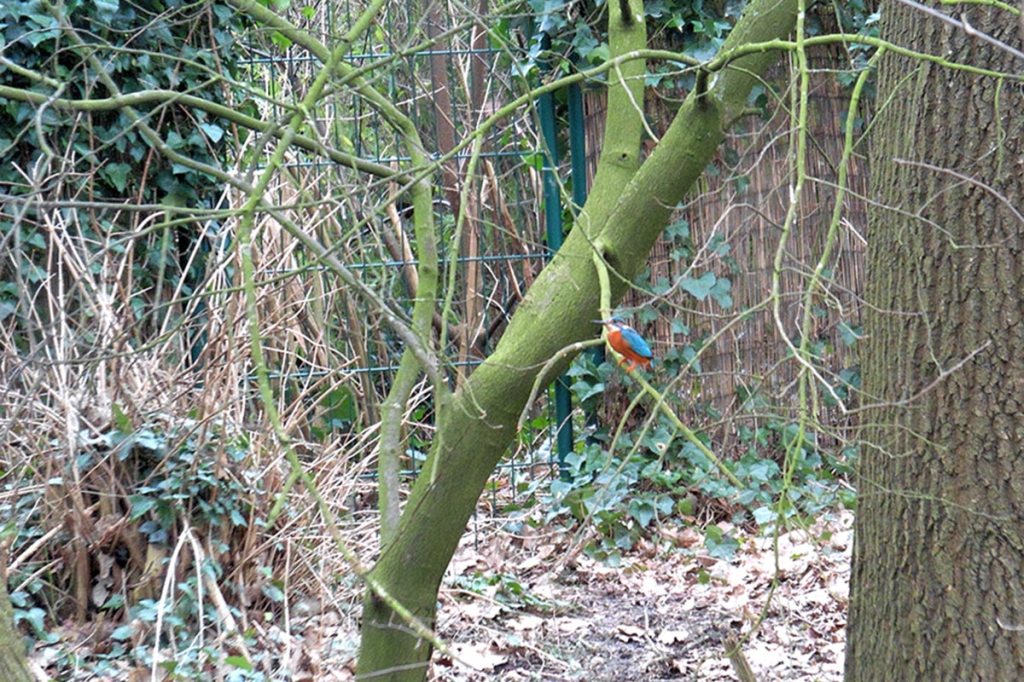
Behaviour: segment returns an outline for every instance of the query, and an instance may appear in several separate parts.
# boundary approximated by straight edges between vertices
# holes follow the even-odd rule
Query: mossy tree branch
[[[644,128],[642,105],[644,101],[644,81],[647,60],[638,59],[622,62],[608,73],[607,110],[600,157],[587,203],[581,211],[578,220],[584,232],[588,234],[591,217],[606,214],[617,199],[616,188],[624,187],[633,177],[640,165],[640,146]],[[642,0],[625,0],[608,4],[609,19],[608,30],[610,55],[616,57],[644,50],[647,39]],[[640,16],[640,21],[631,20],[633,15]]]
[[[742,110],[753,82],[777,58],[773,53],[753,52],[733,61],[736,68],[722,71],[698,107],[692,96],[683,105],[657,148],[623,187],[607,187],[588,199],[586,228],[577,224],[556,256],[536,280],[509,325],[496,350],[457,391],[438,424],[438,435],[426,467],[433,475],[420,477],[414,486],[396,537],[385,550],[371,573],[424,622],[432,622],[440,580],[491,471],[515,436],[515,426],[538,373],[562,347],[593,336],[600,289],[592,258],[594,240],[601,240],[609,266],[627,280],[640,270],[672,209],[702,172],[723,137],[722,117]],[[422,680],[430,647],[406,630],[388,606],[370,593],[365,603],[359,670],[360,675],[387,674],[391,680]],[[796,0],[753,0],[722,50],[727,52],[745,43],[782,39],[794,28]],[[623,295],[626,284],[619,279],[610,284],[612,303]],[[552,370],[563,370],[571,358],[567,357]]]

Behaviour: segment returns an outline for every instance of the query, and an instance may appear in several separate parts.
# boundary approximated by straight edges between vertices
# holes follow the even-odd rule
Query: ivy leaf
[[[705,530],[705,546],[711,556],[722,559],[727,560],[732,558],[739,546],[738,541],[726,533],[721,530],[718,526],[710,525]]]
[[[858,340],[864,336],[863,329],[860,325],[852,326],[842,320],[838,325],[838,329],[841,341],[848,347],[853,346]]]
[[[103,168],[101,173],[115,188],[119,192],[124,192],[131,169],[131,166],[125,163],[108,163]]]
[[[215,124],[209,123],[200,124],[200,127],[207,136],[213,143],[217,143],[223,138],[224,132],[223,128]]]
[[[575,34],[571,43],[577,55],[581,58],[587,60],[592,52],[599,44],[598,40],[594,37],[593,33],[587,24],[583,20],[576,22],[575,29]]]
[[[664,296],[672,287],[669,283],[669,279],[662,276],[662,278],[658,278],[656,282],[650,286],[650,290],[657,296]]]
[[[682,358],[688,364],[686,365],[692,366],[694,372],[701,373],[701,368],[700,363],[697,359],[697,350],[691,345],[686,345],[682,351]]]
[[[658,311],[648,305],[639,309],[636,313],[636,318],[639,323],[649,323],[658,319],[659,315]]]
[[[655,509],[651,502],[644,500],[633,500],[630,504],[630,515],[639,523],[642,528],[646,528],[651,522],[655,515]]]
[[[29,43],[34,48],[38,47],[41,43],[54,38],[59,34],[59,31],[55,29],[48,29],[50,30],[34,31],[29,31],[20,36],[19,40]]]
[[[689,293],[700,301],[704,301],[711,293],[717,281],[717,277],[712,272],[706,272],[698,278],[685,277],[680,280],[680,286]]]
[[[43,235],[37,232],[33,232],[22,241],[24,243],[39,249],[45,250],[47,246],[46,240]]]
[[[746,0],[726,0],[725,7],[724,16],[729,17],[738,18],[741,14],[746,4]]]
[[[97,0],[94,4],[97,11],[97,16],[104,21],[108,21],[112,19],[114,14],[119,10],[119,0]]]
[[[671,325],[671,330],[673,334],[689,335],[690,329],[686,324],[679,320],[672,320]]]
[[[731,281],[726,278],[718,278],[714,285],[711,289],[710,294],[722,309],[730,309],[734,303],[731,297]]]
[[[116,403],[113,403],[111,408],[112,412],[112,420],[115,427],[119,431],[124,434],[128,434],[134,432],[134,427],[131,420],[124,411],[120,404]]]
[[[776,516],[775,510],[768,506],[763,506],[754,510],[753,513],[754,520],[758,523],[759,526],[764,526],[775,520]]]
[[[275,580],[264,585],[261,590],[264,595],[272,601],[279,603],[283,602],[285,597],[284,592],[278,584],[280,582]]]
[[[543,152],[537,151],[525,154],[521,157],[524,165],[528,167],[531,167],[539,171],[543,169],[544,163],[544,156]]]
[[[274,30],[270,37],[272,43],[276,46],[283,50],[287,50],[293,43],[293,41],[279,31]]]
[[[748,470],[748,474],[753,481],[760,483],[766,483],[780,472],[778,466],[774,461],[766,459],[762,459],[751,464]]]
[[[702,62],[709,61],[717,54],[721,39],[710,39],[708,40],[703,40],[692,46],[684,50],[684,53]]]
[[[184,145],[185,141],[177,131],[173,130],[168,132],[166,143],[168,147],[175,150],[180,149]]]
[[[136,444],[154,453],[162,454],[166,444],[165,438],[149,429],[142,429],[134,434],[134,439]]]
[[[14,621],[19,622],[23,620],[29,622],[36,633],[45,633],[44,620],[46,614],[44,610],[38,607],[34,607],[27,610],[16,610],[14,614]]]
[[[665,233],[666,238],[674,240],[684,240],[690,237],[690,226],[688,220],[682,219],[671,224],[666,228]]]
[[[138,519],[148,511],[154,508],[157,504],[157,500],[141,495],[132,495],[129,499],[131,507],[131,514],[130,519],[134,521]]]
[[[118,641],[125,641],[132,637],[134,628],[129,623],[128,625],[124,625],[117,628],[110,634],[111,638]]]
[[[578,381],[573,384],[572,389],[575,396],[580,403],[585,402],[595,396],[602,394],[605,389],[605,384],[600,382],[592,384],[586,381]]]
[[[534,0],[530,2],[531,7],[541,15],[539,27],[539,32],[553,35],[566,26],[568,23],[564,15],[566,5],[565,0],[544,0],[540,1]]]
[[[356,420],[358,416],[355,397],[351,391],[346,387],[342,386],[330,391],[325,395],[323,405],[329,417],[336,420],[352,422]]]
[[[602,42],[589,53],[588,58],[591,64],[598,65],[602,64],[610,59],[610,50],[608,44]]]

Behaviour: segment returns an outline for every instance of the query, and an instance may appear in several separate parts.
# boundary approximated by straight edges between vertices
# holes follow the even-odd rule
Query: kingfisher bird
[[[625,359],[626,370],[631,371],[637,366],[648,367],[653,357],[652,351],[641,335],[617,317],[613,317],[607,320],[598,320],[594,322],[605,325],[607,332],[607,341],[612,348]]]

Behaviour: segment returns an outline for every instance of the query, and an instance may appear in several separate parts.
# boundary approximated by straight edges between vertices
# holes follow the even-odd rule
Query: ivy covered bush
[[[262,482],[246,438],[234,419],[210,417],[194,399],[200,379],[188,371],[189,353],[201,340],[188,327],[202,314],[210,250],[229,243],[217,211],[226,185],[217,175],[234,168],[246,132],[180,99],[188,95],[256,115],[240,38],[247,27],[228,3],[178,0],[30,0],[0,3],[0,387],[0,538],[15,621],[41,657],[66,679],[92,679],[70,646],[76,626],[96,628],[95,654],[111,665],[92,672],[110,679],[128,679],[130,666],[151,664],[141,643],[155,641],[156,609],[173,556],[186,557],[203,571],[179,574],[181,597],[162,615],[164,644],[182,648],[192,640],[194,623],[213,622],[202,584],[234,569],[240,535],[252,527]],[[196,679],[204,661],[221,653],[208,652],[164,665],[183,679]],[[204,557],[198,554],[189,537],[205,541]],[[164,342],[184,327],[183,343]],[[153,404],[178,413],[156,415]]]
[[[0,90],[0,238],[13,256],[0,261],[0,321],[15,314],[30,339],[39,331],[24,327],[33,316],[29,292],[54,273],[46,253],[55,243],[54,231],[63,231],[97,257],[84,265],[96,273],[102,268],[101,252],[132,249],[133,276],[151,302],[159,298],[158,285],[172,289],[181,282],[186,297],[202,273],[203,258],[189,256],[199,241],[215,236],[219,224],[161,211],[160,207],[214,207],[222,185],[203,170],[170,161],[154,148],[156,138],[171,149],[217,170],[232,166],[240,133],[198,110],[177,104],[167,93],[188,93],[243,108],[255,107],[235,78],[242,73],[242,54],[236,41],[242,21],[226,3],[175,0],[127,2],[119,0],[53,2],[33,0],[0,4],[0,33],[3,44]],[[111,100],[147,92],[165,93],[136,101],[130,111],[111,106]],[[132,303],[138,319],[149,313],[141,299]],[[124,211],[126,203],[146,208]],[[149,138],[140,123],[155,134]]]

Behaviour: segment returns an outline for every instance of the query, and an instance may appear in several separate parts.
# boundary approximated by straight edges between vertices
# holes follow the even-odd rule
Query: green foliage
[[[311,429],[314,436],[318,439],[324,439],[328,437],[335,431],[347,431],[358,420],[359,412],[355,395],[351,388],[345,385],[339,385],[327,391],[320,400],[319,405],[322,411],[317,422]]]
[[[223,63],[230,77],[239,73],[235,30],[241,27],[236,13],[223,3],[189,3],[180,1],[129,3],[117,1],[64,3],[64,15],[52,16],[36,1],[0,5],[0,19],[4,24],[5,56],[25,68],[62,82],[61,96],[70,100],[110,96],[97,82],[97,75],[85,55],[93,53],[125,94],[150,89],[167,89],[185,92],[204,88]],[[142,192],[141,199],[158,201],[171,197],[197,204],[209,177],[153,157],[147,178],[136,174],[150,147],[123,112],[96,112],[83,116],[11,101],[0,113],[0,136],[8,143],[3,145],[5,159],[26,169],[42,154],[41,143],[46,142],[55,150],[71,147],[80,152],[82,170],[98,170],[98,177],[92,174],[68,179],[93,196],[122,196],[129,185]],[[168,146],[203,162],[218,165],[226,148],[215,147],[228,132],[200,112],[169,109],[159,127]],[[49,95],[53,90],[6,69],[0,74],[3,84],[26,88]],[[88,46],[79,50],[57,28],[65,21]],[[4,168],[7,182],[18,178]],[[25,125],[40,115],[39,126]],[[195,30],[209,24],[209,33]]]
[[[201,448],[199,432],[187,426],[166,433],[143,428],[128,435],[117,430],[108,434],[108,443],[115,454],[143,484],[134,487],[135,492],[129,495],[131,521],[143,520],[138,530],[146,535],[150,544],[167,543],[184,513],[191,523],[203,529],[242,527],[249,526],[253,513],[250,502],[262,490],[262,478],[258,470],[241,470],[241,477],[225,476],[224,466],[243,463],[248,455],[246,444],[240,441],[221,444],[228,461],[220,463],[207,444]],[[88,454],[81,458],[81,465],[90,466],[91,459]]]
[[[706,61],[715,55],[738,18],[746,4],[745,0],[728,0],[724,2],[705,2],[701,0],[690,1],[680,0],[649,0],[644,3],[644,14],[654,23],[655,27],[667,33],[670,40],[685,54],[699,60]]]
[[[96,66],[111,77],[123,94],[157,89],[204,95],[217,102],[235,102],[241,109],[254,109],[230,79],[241,74],[236,33],[242,26],[240,16],[225,3],[172,0],[135,2],[70,0],[50,10],[37,0],[0,4],[0,25],[5,57],[25,70],[0,69],[0,84],[53,97],[76,100],[112,97],[99,79]],[[18,200],[0,203],[0,240],[15,247],[20,258],[0,264],[0,317],[29,317],[11,286],[36,285],[47,276],[47,254],[53,243],[42,210],[25,199],[40,198],[58,203],[66,198],[97,202],[212,206],[221,189],[209,175],[169,160],[155,151],[125,110],[75,112],[8,99],[0,107],[0,191]],[[171,149],[198,162],[218,168],[230,167],[238,142],[232,128],[200,111],[169,104],[155,108],[140,107],[139,113]],[[172,285],[186,275],[183,292],[187,296],[201,272],[202,259],[193,259],[192,272],[184,271],[203,228],[193,222],[153,233],[134,244],[133,275],[140,291],[159,281]],[[59,210],[59,221],[80,233],[81,240],[97,249],[125,252],[116,239],[125,231],[137,229],[144,216],[97,207],[78,209],[69,206]],[[89,263],[94,274],[101,266],[100,258]],[[145,312],[141,297],[135,311],[140,316]],[[216,223],[204,226],[215,233]]]
[[[804,525],[819,514],[838,505],[852,505],[852,494],[843,484],[850,473],[856,449],[821,447],[818,434],[806,431],[798,443],[798,425],[787,419],[762,416],[771,410],[761,394],[744,388],[737,394],[739,411],[734,441],[739,443],[727,455],[727,464],[743,485],[738,488],[723,478],[713,463],[694,445],[675,432],[671,422],[659,416],[621,434],[612,448],[612,434],[602,428],[592,430],[566,459],[567,476],[550,482],[547,491],[532,488],[548,509],[543,523],[587,524],[597,530],[597,539],[586,549],[592,556],[613,564],[661,524],[696,523],[696,516],[706,520],[724,519],[736,525],[770,527],[776,523]],[[596,365],[590,356],[580,357],[568,370],[575,401],[587,412],[598,410],[616,371],[608,362]],[[712,555],[727,558],[739,547],[735,538],[712,524],[705,527],[705,546]],[[663,361],[679,364],[685,351]],[[743,417],[745,410],[760,415],[756,420]],[[707,446],[712,444],[706,435],[698,434]],[[688,333],[682,324],[677,333]]]
[[[700,301],[704,301],[710,296],[720,307],[727,310],[732,307],[733,301],[730,294],[731,290],[731,281],[726,278],[717,276],[711,272],[706,272],[698,277],[688,276],[680,277],[679,286]]]
[[[186,681],[211,678],[210,670],[215,666],[225,679],[240,682],[244,680],[259,681],[270,679],[261,672],[256,672],[253,664],[268,657],[265,653],[256,651],[252,663],[241,656],[229,655],[214,643],[199,646],[190,625],[198,612],[202,602],[206,622],[215,622],[218,614],[208,599],[200,600],[197,576],[190,575],[175,585],[179,597],[174,604],[164,608],[162,614],[162,654],[157,664],[162,679]],[[154,643],[151,636],[140,640],[140,633],[152,633],[161,614],[161,606],[157,601],[147,598],[132,608],[128,622],[113,629],[106,641],[97,642],[93,648],[61,649],[53,664],[68,680],[127,679],[130,670],[141,668],[149,670],[153,663]],[[254,642],[250,640],[248,644],[251,648]]]
[[[649,533],[654,527],[677,513],[676,498],[686,496],[688,489],[688,475],[680,470],[664,466],[665,462],[674,461],[673,435],[667,426],[663,424],[635,440],[633,433],[623,436],[611,456],[602,442],[590,442],[567,457],[568,481],[552,481],[546,503],[550,507],[545,523],[560,519],[572,523],[584,522],[594,526],[601,536],[587,551],[597,558],[616,563],[623,552],[632,548],[639,538]]]
[[[592,354],[582,355],[565,373],[571,378],[570,389],[572,393],[573,403],[589,413],[595,411],[603,398],[606,385],[616,370],[611,363],[604,362],[597,364]]]
[[[604,2],[579,4],[565,0],[527,0],[533,19],[502,19],[496,27],[496,35],[506,44],[515,42],[513,33],[526,37],[526,48],[514,68],[522,76],[535,74],[546,59],[545,67],[560,73],[571,70],[574,63],[587,66],[599,65],[609,58],[607,38],[607,10]],[[667,43],[669,47],[696,59],[707,60],[715,55],[745,6],[745,0],[731,0],[710,2],[682,0],[646,0],[643,4],[649,35],[656,36],[656,43]],[[686,66],[681,63],[658,63],[646,79],[649,86],[662,85],[671,88],[690,88],[693,84],[693,74],[679,75]]]
[[[65,596],[71,593],[74,578],[64,571],[38,571],[52,559],[40,554],[8,576],[16,623],[40,645],[56,645],[61,653],[56,666],[65,671],[88,670],[91,674],[121,679],[128,663],[150,666],[158,609],[163,608],[162,645],[176,651],[174,658],[159,663],[174,680],[204,679],[212,665],[234,668],[234,679],[264,679],[244,666],[230,663],[220,646],[196,646],[196,634],[201,625],[221,622],[210,597],[202,597],[200,569],[217,582],[237,566],[230,541],[257,523],[256,499],[266,499],[263,469],[254,467],[247,439],[229,434],[217,423],[185,420],[136,426],[119,406],[114,407],[112,430],[86,443],[74,459],[75,474],[70,464],[49,481],[50,493],[40,492],[38,485],[23,489],[9,482],[0,513],[13,521],[5,528],[12,553],[19,554],[47,531],[49,495],[76,484],[85,503],[107,510],[102,517],[90,519],[95,528],[109,529],[81,541],[89,542],[90,601],[88,616],[113,625],[108,641],[95,645],[85,655],[61,648],[58,626],[76,606]],[[209,553],[195,568],[183,571],[180,559],[174,564],[171,550],[183,540],[184,523],[204,541]],[[139,586],[154,580],[158,586],[172,563],[180,576],[169,598],[160,605]],[[262,582],[267,608],[277,602],[275,591],[281,589],[270,568],[264,567]],[[74,547],[78,540],[66,530],[52,544]]]
[[[705,530],[705,546],[711,556],[727,560],[731,558],[739,547],[738,541],[719,527],[713,524],[707,526]]]
[[[454,585],[472,593],[486,596],[502,605],[511,609],[526,609],[543,612],[551,612],[560,606],[556,603],[531,594],[528,588],[514,575],[501,573],[495,574],[487,574],[477,571],[469,575],[456,576],[453,581]]]
[[[834,3],[830,6],[835,15],[836,26],[843,33],[854,33],[870,37],[879,37],[879,25],[880,13],[877,8],[878,3],[867,0],[847,0],[846,2]],[[862,70],[866,68],[869,60],[876,49],[866,44],[848,43],[846,48],[850,57],[851,69],[837,72],[837,79],[846,89],[851,89]],[[865,96],[873,99],[875,92],[875,80],[873,76],[865,87]],[[815,21],[811,26],[812,31],[815,27],[820,27],[820,23],[815,16]]]

